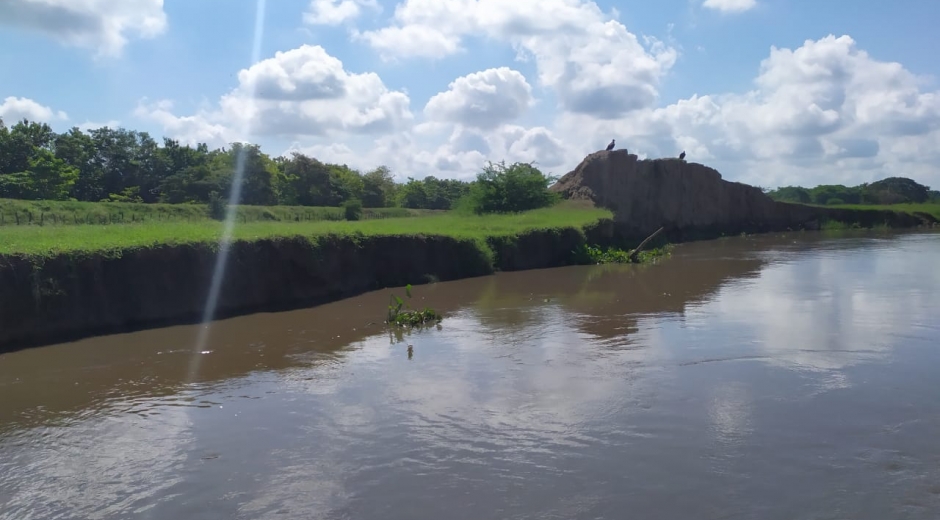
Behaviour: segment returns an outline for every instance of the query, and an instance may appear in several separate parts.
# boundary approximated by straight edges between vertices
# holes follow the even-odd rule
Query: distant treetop
[[[857,186],[849,187],[842,185],[820,185],[813,188],[806,188],[795,186],[782,187],[768,192],[768,196],[777,201],[810,204],[882,204],[940,202],[940,192],[930,190],[928,186],[922,185],[911,179],[903,177],[891,177],[871,183],[865,183]]]

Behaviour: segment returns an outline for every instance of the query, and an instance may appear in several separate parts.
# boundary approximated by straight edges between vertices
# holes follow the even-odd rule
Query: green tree
[[[150,135],[146,133],[136,133],[135,154],[132,160],[136,167],[135,172],[137,176],[125,179],[125,190],[134,187],[138,187],[139,197],[146,203],[158,202],[160,198],[160,187],[164,179],[171,174],[169,159]]]
[[[346,201],[354,199],[361,200],[364,187],[364,183],[362,177],[359,172],[349,168],[345,165],[334,165],[329,165],[330,173],[330,182],[331,196],[329,202],[329,206],[340,206]]]
[[[426,205],[427,209],[443,210],[450,209],[451,203],[446,184],[442,181],[433,176],[427,176],[423,181],[427,200]]]
[[[783,187],[768,192],[767,195],[771,198],[778,201],[785,202],[808,204],[812,202],[810,194],[807,189],[800,187],[789,186]]]
[[[187,168],[168,177],[161,182],[160,190],[161,196],[160,201],[168,203],[204,203],[209,201],[210,192],[228,193],[231,180],[230,173],[227,169],[218,168],[214,169],[207,164],[188,166]]]
[[[518,162],[506,167],[505,162],[495,163],[489,162],[482,172],[477,176],[477,180],[471,188],[469,196],[471,206],[476,213],[511,212],[518,212],[549,206],[559,201],[559,195],[547,189],[556,179],[543,173],[531,164]]]
[[[830,199],[839,199],[848,204],[856,204],[861,202],[861,194],[857,188],[850,188],[843,185],[821,185],[809,191],[814,204],[827,204]]]
[[[442,209],[451,209],[455,207],[457,201],[469,194],[471,187],[471,183],[453,179],[440,180],[442,192],[443,191],[448,202],[448,206]]]
[[[916,203],[920,203],[927,202],[930,197],[930,188],[920,184],[908,178],[900,177],[890,177],[864,186],[864,197],[867,202],[878,204],[888,204],[909,202]]]
[[[362,176],[363,187],[362,192],[362,202],[365,207],[374,208],[386,207],[394,205],[395,199],[396,184],[389,170],[386,166],[381,166],[368,172]]]
[[[29,122],[25,119],[8,129],[4,126],[0,131],[0,174],[9,174],[27,171],[30,167],[30,161],[35,155],[38,150],[51,150],[55,135],[50,126],[44,123]]]
[[[14,198],[36,200],[66,200],[72,186],[78,178],[78,170],[55,157],[53,153],[44,149],[39,149],[34,152],[34,157],[29,158],[26,171],[8,174],[0,176],[0,196]]]
[[[290,189],[286,191],[285,199],[292,203],[307,206],[327,206],[330,201],[330,169],[326,164],[295,151],[290,158],[281,163],[281,168],[284,173],[284,177]]]
[[[470,184],[462,181],[449,179],[439,179],[433,176],[429,176],[424,179],[425,189],[427,196],[427,209],[446,210],[452,209],[457,200],[469,193],[470,189]]]
[[[398,205],[402,207],[414,209],[427,208],[427,196],[424,183],[413,178],[409,177],[406,183],[398,189],[397,198],[398,196]]]
[[[70,197],[85,201],[98,201],[107,195],[103,190],[101,168],[93,160],[97,154],[95,144],[90,135],[83,132],[78,127],[74,127],[67,132],[57,135],[54,144],[56,157],[64,161],[78,170],[78,178],[70,191]]]
[[[275,187],[277,183],[277,177],[280,173],[273,161],[265,154],[261,152],[259,146],[251,144],[235,143],[227,154],[226,160],[218,163],[229,169],[228,174],[233,180],[236,173],[241,168],[241,188],[239,204],[254,205],[274,205],[278,203]]]
[[[162,147],[158,149],[159,159],[165,170],[163,175],[159,176],[159,184],[156,191],[159,195],[159,201],[172,203],[193,202],[207,202],[211,191],[228,192],[228,174],[224,173],[225,168],[214,174],[209,164],[211,158],[222,153],[210,153],[206,144],[200,144],[196,147],[184,146],[175,140],[164,138]]]
[[[94,143],[95,154],[91,159],[93,164],[100,170],[99,191],[102,195],[99,200],[105,199],[109,194],[121,192],[126,185],[125,177],[136,177],[136,165],[133,161],[133,157],[136,151],[136,137],[130,131],[122,129],[112,129],[108,126],[88,131]]]

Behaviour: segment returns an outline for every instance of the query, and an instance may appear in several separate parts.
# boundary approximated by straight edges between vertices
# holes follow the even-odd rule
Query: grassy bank
[[[207,204],[145,204],[114,202],[36,201],[0,199],[0,227],[17,226],[65,226],[152,223],[157,224],[210,221]],[[311,222],[344,220],[344,209],[339,207],[271,206],[241,206],[236,209],[238,222]],[[374,208],[363,210],[362,219],[400,218],[441,213],[433,210],[415,210],[404,208]]]
[[[910,214],[923,213],[931,215],[936,219],[940,220],[940,204],[932,203],[903,203],[899,204],[884,205],[862,204],[819,205],[813,205],[819,207],[858,210],[884,210],[907,213]]]
[[[591,236],[602,238],[609,221],[593,226],[598,220],[611,217],[609,212],[566,202],[553,207],[516,214],[475,216],[450,213],[417,218],[395,218],[349,222],[253,222],[237,224],[215,311],[215,318],[312,306],[387,287],[481,276],[501,271],[556,267],[578,263],[576,252]],[[218,245],[224,224],[208,220],[196,222],[153,222],[100,226],[9,226],[0,228],[0,320],[0,352],[94,335],[200,321],[205,310],[206,298],[215,277]]]
[[[476,216],[440,213],[418,218],[392,218],[365,220],[354,222],[342,221],[258,222],[238,223],[234,228],[234,239],[245,240],[299,236],[315,237],[320,236],[361,234],[366,236],[421,235],[438,235],[456,238],[479,239],[512,235],[536,229],[583,227],[600,219],[612,217],[609,211],[567,202],[554,207],[517,214]],[[197,243],[217,243],[223,231],[223,223],[201,218],[195,221],[148,221],[123,225],[93,226],[0,226],[0,255],[24,254],[28,255],[49,256],[63,252],[76,252],[113,251],[162,245]]]

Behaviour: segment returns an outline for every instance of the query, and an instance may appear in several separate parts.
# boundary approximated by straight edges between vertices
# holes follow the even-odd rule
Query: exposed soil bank
[[[575,264],[574,250],[589,239],[603,241],[610,233],[610,222],[584,230],[569,228],[534,231],[514,237],[489,238],[488,243],[435,236],[303,237],[232,243],[215,318],[220,318],[255,312],[292,309],[329,302],[381,288],[486,275],[498,270],[535,269]],[[0,257],[0,352],[89,336],[201,321],[218,252],[208,243],[129,250],[120,253],[64,254],[50,258]]]
[[[807,206],[773,201],[758,188],[741,183],[724,181],[719,172],[705,165],[674,159],[641,160],[624,150],[596,152],[588,156],[571,172],[561,178],[551,189],[570,199],[587,199],[614,212],[618,233],[632,239],[644,237],[665,225],[668,240],[677,241],[729,234],[806,229],[817,229],[828,220],[868,227],[886,225],[893,227],[910,227],[937,222],[932,216],[926,214],[914,215],[886,210],[856,210]]]

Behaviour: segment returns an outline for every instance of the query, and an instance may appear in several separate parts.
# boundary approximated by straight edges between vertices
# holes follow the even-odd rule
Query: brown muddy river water
[[[578,267],[514,273],[415,288],[415,299],[446,314],[442,326],[393,341],[381,327],[389,290],[311,309],[217,321],[206,348],[193,351],[197,325],[103,337],[0,356],[0,519],[599,519],[940,519],[940,234],[860,235],[845,237],[807,233],[686,244],[659,265]]]

